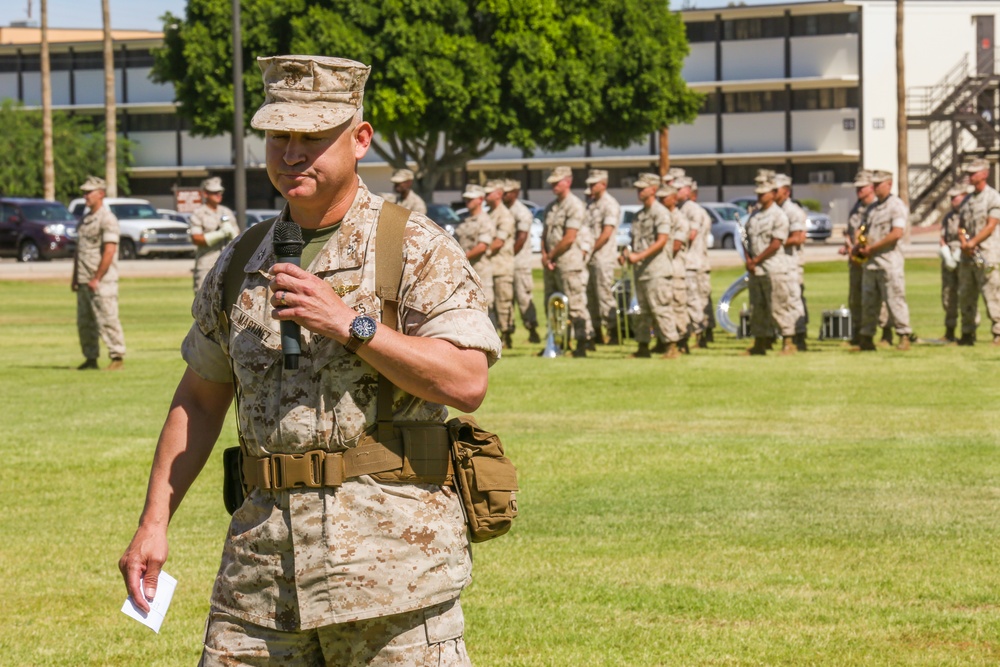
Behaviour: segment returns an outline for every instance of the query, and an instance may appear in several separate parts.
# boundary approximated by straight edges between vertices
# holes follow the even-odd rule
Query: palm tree
[[[906,97],[904,63],[904,0],[896,0],[896,52],[897,86],[898,178],[898,196],[909,206],[908,179],[908,141],[906,107]]]
[[[43,195],[46,200],[55,200],[55,176],[53,148],[52,103],[51,72],[49,51],[48,28],[48,0],[41,0],[41,55],[42,116],[43,151]]]
[[[117,197],[117,176],[116,115],[115,82],[113,47],[110,17],[109,0],[102,0],[104,48],[105,102],[105,120],[106,160],[105,178],[107,185],[107,197]]]

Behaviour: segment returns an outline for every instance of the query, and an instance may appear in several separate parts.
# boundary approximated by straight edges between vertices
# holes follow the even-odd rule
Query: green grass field
[[[516,348],[492,369],[490,392],[477,417],[500,433],[520,472],[520,517],[509,536],[475,547],[474,582],[464,595],[469,650],[477,666],[676,665],[996,665],[1000,660],[998,381],[1000,349],[918,345],[910,352],[849,353],[839,342],[815,342],[821,312],[846,302],[846,265],[839,263],[808,266],[811,352],[790,357],[741,358],[746,343],[723,334],[714,348],[677,361],[627,359],[632,348],[603,348],[588,359],[537,359],[522,330],[515,335]],[[124,280],[120,311],[130,353],[122,374],[71,371],[81,361],[75,328],[75,300],[65,283],[0,283],[0,397],[4,410],[0,439],[0,608],[0,665],[194,665],[198,658],[208,600],[228,519],[221,502],[221,448],[236,442],[231,426],[173,522],[168,570],[180,583],[160,636],[118,612],[126,594],[116,564],[136,525],[155,441],[183,363],[177,348],[189,325],[190,280]],[[907,262],[910,307],[917,334],[929,338],[943,334],[936,259]],[[714,274],[717,295],[738,275],[733,270]]]

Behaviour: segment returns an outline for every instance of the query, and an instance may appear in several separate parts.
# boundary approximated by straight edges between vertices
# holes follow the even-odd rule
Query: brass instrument
[[[972,251],[972,261],[976,268],[987,274],[991,273],[996,267],[996,265],[988,262],[982,252],[981,248],[977,245]],[[964,240],[968,240],[968,233],[964,228],[960,228],[960,238]]]
[[[550,297],[547,303],[548,325],[548,334],[546,344],[541,356],[545,358],[557,358],[563,356],[563,350],[568,348],[568,311],[569,301],[567,296],[560,292],[554,292]]]
[[[851,250],[851,254],[850,258],[853,263],[860,264],[864,263],[865,259],[857,254],[857,249],[866,246],[867,240],[868,223],[866,221],[859,226],[857,234],[856,241]]]

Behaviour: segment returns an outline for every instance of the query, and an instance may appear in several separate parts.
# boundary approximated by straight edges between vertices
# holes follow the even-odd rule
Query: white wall
[[[133,144],[134,167],[172,167],[177,165],[176,144],[176,133],[171,131],[158,131],[156,132],[129,132],[129,139]]]
[[[7,73],[0,73],[0,100],[7,99],[11,99],[17,102],[18,96],[18,79],[16,73],[5,72]]]
[[[701,42],[690,45],[690,52],[685,61],[681,74],[682,78],[688,82],[703,82],[716,80],[715,52],[715,42]]]
[[[698,116],[692,124],[670,126],[670,153],[683,155],[712,153],[716,153],[716,118],[714,114],[706,114]]]
[[[858,74],[858,37],[855,33],[843,35],[828,35],[791,38],[791,72],[793,77],[832,77]]]
[[[174,89],[172,84],[161,84],[155,83],[149,79],[151,68],[127,68],[129,103],[161,103],[174,101]],[[116,79],[120,77],[120,72],[116,72]]]
[[[785,150],[784,112],[767,112],[760,113],[724,114],[722,118],[723,128],[723,153],[780,152]]]
[[[722,46],[722,74],[724,80],[744,80],[784,78],[784,39],[756,39],[740,41],[723,41]]]
[[[79,105],[104,105],[104,81],[103,72],[99,70],[83,70],[75,73],[75,84],[76,103]]]
[[[232,143],[229,135],[209,138],[195,137],[186,132],[182,132],[182,165],[187,166],[228,166],[232,164]]]
[[[844,109],[797,111],[791,113],[792,151],[836,152],[859,149],[859,134],[857,130],[858,110],[853,108]],[[844,129],[844,119],[853,119],[855,130]]]

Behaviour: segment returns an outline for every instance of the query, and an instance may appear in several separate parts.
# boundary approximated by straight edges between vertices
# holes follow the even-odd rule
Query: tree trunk
[[[896,42],[897,108],[898,156],[898,175],[897,184],[899,197],[909,206],[908,146],[908,137],[906,107],[905,69],[904,46],[904,0],[896,0]]]
[[[41,0],[41,55],[42,117],[43,151],[43,197],[47,200],[55,200],[55,177],[53,143],[51,74],[48,33],[48,0]]]
[[[665,127],[660,130],[659,139],[659,147],[660,151],[659,158],[659,169],[661,178],[665,177],[669,171],[670,167],[669,136],[669,128]]]
[[[104,42],[103,40],[105,91],[105,132],[106,146],[105,157],[106,161],[105,170],[105,178],[107,185],[106,196],[117,197],[117,141],[115,83],[115,70],[110,15],[109,0],[102,0],[103,26]]]

